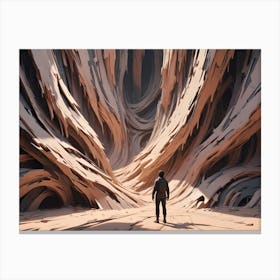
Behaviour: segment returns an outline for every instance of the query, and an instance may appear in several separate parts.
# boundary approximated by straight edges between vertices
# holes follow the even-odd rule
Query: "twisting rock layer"
[[[20,50],[20,211],[75,205],[105,209],[116,209],[141,206],[150,201],[150,195],[158,170],[163,168],[170,183],[171,203],[186,207],[238,206],[254,207],[260,205],[261,93],[261,58],[259,50]]]

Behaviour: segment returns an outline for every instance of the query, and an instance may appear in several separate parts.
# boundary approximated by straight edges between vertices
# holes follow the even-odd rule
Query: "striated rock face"
[[[20,211],[76,205],[105,209],[117,209],[142,206],[150,202],[153,184],[159,169],[163,169],[170,183],[171,203],[183,207],[239,206],[252,207],[260,206],[261,148],[261,50],[20,50]]]

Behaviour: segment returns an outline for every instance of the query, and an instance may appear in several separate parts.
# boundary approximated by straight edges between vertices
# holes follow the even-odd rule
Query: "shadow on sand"
[[[179,229],[192,230],[196,227],[199,226],[210,226],[206,224],[181,223],[177,224],[168,222],[166,223],[155,223],[155,228],[149,228],[142,226],[144,225],[126,223],[116,222],[106,222],[105,224],[101,224],[97,225],[87,224],[81,225],[67,229],[67,230],[76,231],[82,230],[91,231],[148,231],[146,232],[153,231],[161,231],[164,227],[164,231],[172,230],[173,232],[172,228]]]

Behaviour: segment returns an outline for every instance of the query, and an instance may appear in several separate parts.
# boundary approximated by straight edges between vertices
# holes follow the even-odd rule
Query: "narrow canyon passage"
[[[164,170],[170,187],[171,197],[169,204],[174,212],[221,208],[245,208],[241,212],[250,209],[260,212],[261,197],[261,50],[106,50],[20,50],[20,103],[20,175],[19,198],[21,218],[36,210],[48,210],[80,207],[84,209],[118,211],[140,211],[150,207],[152,189],[159,170]],[[174,223],[180,224],[180,218],[174,218]],[[24,229],[24,223],[19,226]]]

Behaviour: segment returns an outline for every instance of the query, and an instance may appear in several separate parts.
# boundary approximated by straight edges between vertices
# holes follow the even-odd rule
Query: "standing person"
[[[162,204],[163,212],[163,218],[164,216],[163,222],[166,223],[166,199],[169,199],[169,188],[167,180],[164,177],[164,173],[161,169],[161,171],[159,171],[159,176],[156,180],[154,186],[154,188],[152,194],[152,200],[154,200],[154,196],[156,193],[156,198],[155,202],[156,206],[156,222],[159,223],[159,209],[160,203]]]

